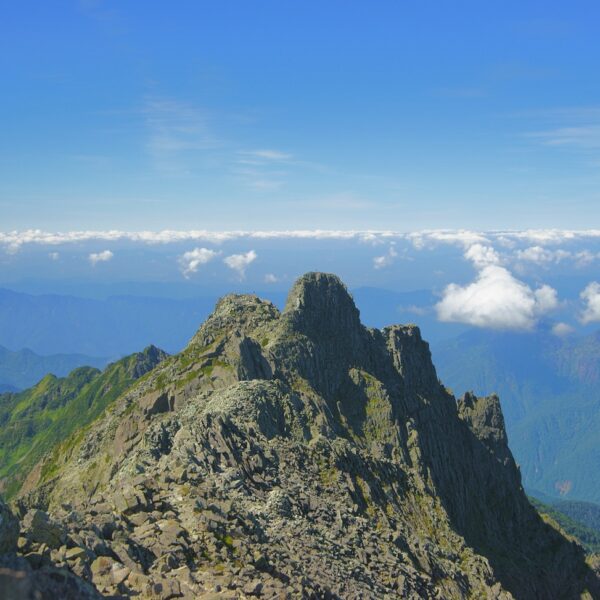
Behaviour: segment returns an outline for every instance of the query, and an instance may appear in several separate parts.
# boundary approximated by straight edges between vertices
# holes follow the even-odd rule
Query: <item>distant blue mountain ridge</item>
[[[64,353],[117,358],[154,344],[171,353],[180,351],[186,344],[213,309],[218,297],[214,292],[193,298],[175,298],[128,295],[111,296],[103,299],[51,294],[34,295],[0,288],[0,345],[15,351],[28,348],[41,355]],[[363,287],[352,291],[365,324],[377,327],[403,322],[419,322],[426,338],[431,340],[459,333],[464,327],[437,323],[431,308],[435,300],[431,291],[396,292],[375,288]],[[272,290],[261,290],[256,294],[272,301],[282,309],[287,294]]]
[[[98,368],[102,368],[109,362],[107,358],[94,357],[81,354],[57,354],[46,356],[41,356],[28,349],[24,349],[14,352],[0,346],[0,392],[13,392],[33,386],[46,375],[51,373],[59,377],[66,375],[76,368],[82,366],[90,366]]]

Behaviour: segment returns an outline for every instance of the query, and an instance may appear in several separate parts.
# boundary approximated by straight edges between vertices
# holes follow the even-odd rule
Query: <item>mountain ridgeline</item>
[[[76,368],[82,366],[104,367],[109,361],[107,359],[77,354],[57,354],[46,356],[41,356],[28,349],[24,349],[17,351],[12,351],[0,346],[0,392],[21,390],[32,386],[48,373],[52,373],[58,376],[64,376]]]
[[[31,588],[46,585],[49,569],[62,569],[71,597],[214,598],[444,598],[535,599],[600,597],[597,564],[587,561],[583,549],[541,518],[525,497],[518,469],[509,450],[499,398],[468,395],[457,401],[438,380],[429,350],[416,326],[393,326],[380,330],[364,328],[346,287],[333,275],[310,273],[295,282],[283,311],[252,295],[231,295],[222,299],[182,353],[165,359],[107,406],[99,418],[48,452],[24,480],[14,504],[22,525],[17,553],[8,567],[28,571]],[[17,545],[14,533],[5,536],[4,549]]]
[[[41,379],[38,384],[22,392],[0,394],[0,492],[9,498],[19,489],[25,476],[47,452],[54,449],[74,432],[81,436],[84,428],[102,413],[104,409],[137,379],[157,366],[167,355],[151,345],[142,352],[131,355],[109,365],[104,371],[91,367],[80,367],[72,371],[68,376],[60,378],[50,374]]]

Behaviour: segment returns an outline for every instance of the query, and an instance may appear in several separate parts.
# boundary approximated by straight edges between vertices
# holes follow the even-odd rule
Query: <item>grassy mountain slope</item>
[[[557,498],[570,498],[600,502],[600,394],[597,389],[600,378],[600,337],[596,334],[584,338],[560,339],[546,330],[529,333],[490,332],[477,330],[468,332],[452,340],[436,344],[433,353],[442,380],[458,394],[470,388],[478,394],[498,393],[501,397],[512,449],[523,473],[525,486]]]
[[[3,493],[9,497],[17,491],[24,478],[44,454],[75,431],[92,422],[114,400],[136,380],[157,365],[166,355],[160,350],[151,345],[142,352],[131,355],[107,366],[104,371],[91,367],[81,367],[62,378],[47,374],[36,386],[21,392],[0,394],[0,475]]]

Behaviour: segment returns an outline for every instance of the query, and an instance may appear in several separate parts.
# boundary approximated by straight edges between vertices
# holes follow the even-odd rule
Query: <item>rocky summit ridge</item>
[[[428,347],[416,326],[394,326],[379,330],[364,328],[349,292],[336,276],[310,272],[293,284],[284,311],[250,294],[225,296],[182,353],[164,360],[107,408],[100,418],[53,449],[29,474],[13,506],[20,523],[0,504],[0,584],[33,599],[35,592],[63,584],[63,598],[414,598],[565,599],[600,597],[597,576],[578,545],[544,522],[530,505],[522,489],[519,471],[509,450],[498,397],[478,398],[470,394],[457,401],[438,380]]]

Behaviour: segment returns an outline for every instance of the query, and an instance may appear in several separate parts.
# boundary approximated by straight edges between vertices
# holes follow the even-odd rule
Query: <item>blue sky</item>
[[[465,2],[233,1],[121,2],[110,0],[6,3],[0,29],[0,285],[35,293],[154,293],[176,295],[271,290],[281,294],[305,270],[338,272],[352,288],[368,286],[400,292],[427,291],[414,315],[444,324],[525,331],[549,324],[559,336],[596,327],[600,319],[600,149],[599,6],[593,2]]]
[[[279,1],[149,2],[83,1],[31,2],[5,3],[0,30],[0,71],[4,88],[0,98],[0,229],[63,231],[78,229],[341,229],[504,228],[591,227],[600,215],[600,79],[596,76],[600,53],[596,32],[600,9],[595,2],[283,2]]]

